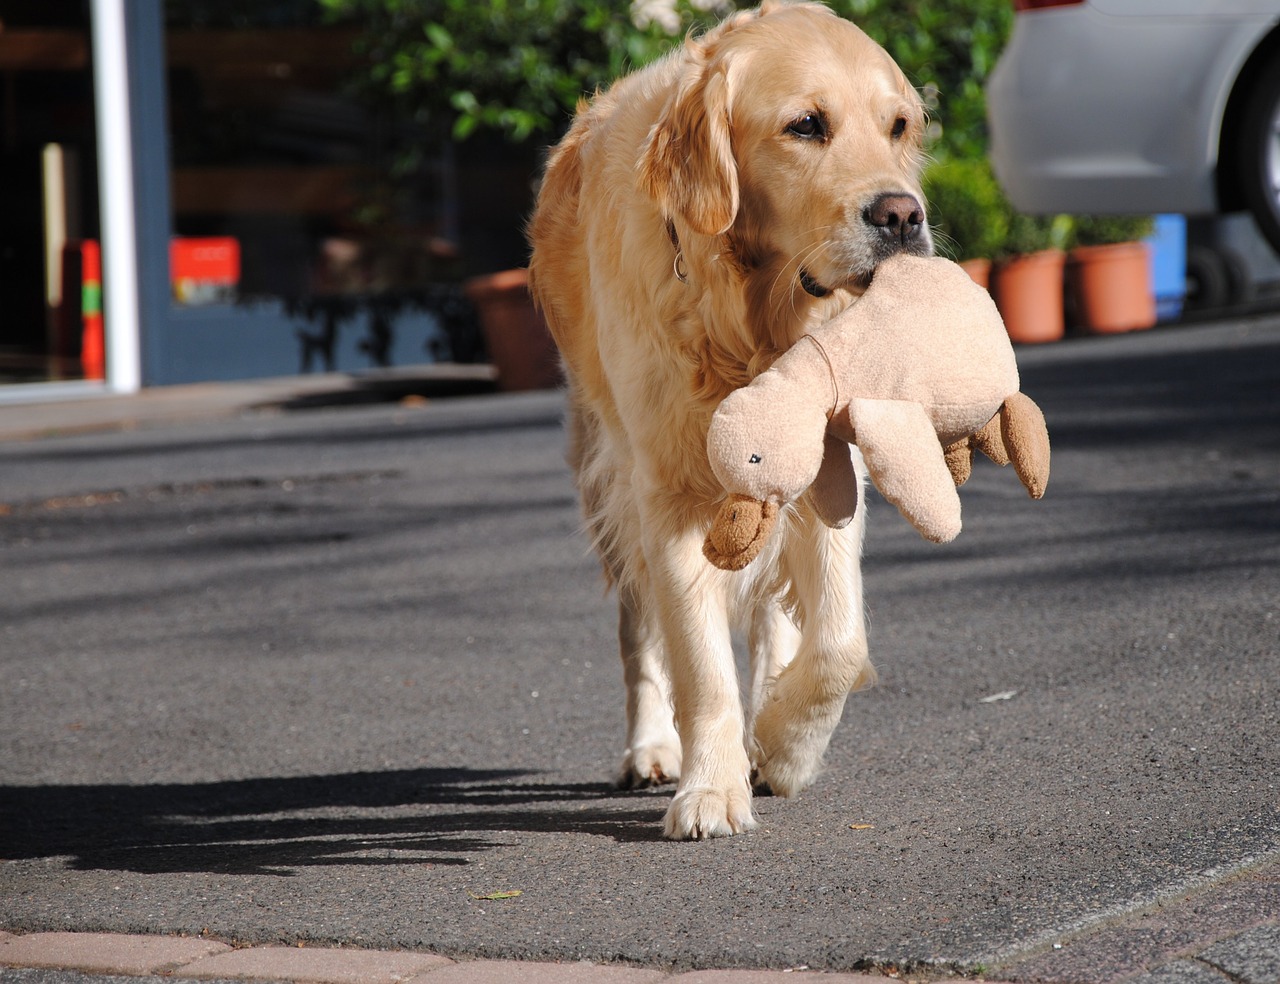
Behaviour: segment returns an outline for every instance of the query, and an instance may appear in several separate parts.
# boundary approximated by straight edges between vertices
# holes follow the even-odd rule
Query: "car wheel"
[[[1257,79],[1245,105],[1243,116],[1239,164],[1245,198],[1258,226],[1276,252],[1280,254],[1280,60],[1276,60],[1266,67]]]
[[[1185,304],[1189,311],[1210,311],[1247,303],[1253,300],[1255,291],[1248,264],[1238,252],[1230,248],[1199,245],[1188,247],[1186,259],[1186,287]]]
[[[1189,310],[1210,310],[1225,306],[1228,302],[1230,287],[1225,265],[1215,250],[1208,247],[1190,247],[1187,252],[1186,267],[1186,304]]]

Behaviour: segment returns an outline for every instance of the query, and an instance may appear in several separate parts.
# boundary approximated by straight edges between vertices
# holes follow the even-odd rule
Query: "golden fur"
[[[924,112],[916,94],[885,52],[856,28],[817,4],[774,4],[739,14],[581,106],[570,130],[551,155],[531,227],[531,287],[563,355],[569,382],[570,454],[589,530],[619,597],[619,636],[627,690],[628,733],[620,783],[630,786],[679,779],[664,831],[673,839],[718,836],[751,828],[751,778],[789,796],[812,781],[848,693],[871,679],[863,621],[860,572],[861,516],[842,531],[826,528],[804,502],[787,510],[763,556],[738,575],[714,570],[701,556],[700,545],[723,493],[708,466],[705,435],[718,400],[759,373],[807,331],[854,300],[885,255],[931,250],[919,183]],[[730,640],[734,624],[747,632],[752,690],[744,715]]]

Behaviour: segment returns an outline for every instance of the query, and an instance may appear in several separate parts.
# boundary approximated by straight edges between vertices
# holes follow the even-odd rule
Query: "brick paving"
[[[1198,959],[1209,964],[1240,981],[1247,981],[1251,984],[1277,984],[1280,980],[1280,925],[1258,927],[1222,941],[1197,955]]]
[[[87,933],[53,932],[0,938],[0,965],[61,968],[133,976],[168,973],[216,953],[231,950],[226,944],[210,940],[174,937]]]
[[[857,974],[808,972],[804,970],[706,970],[672,973],[665,970],[587,963],[536,963],[495,960],[457,961],[431,953],[269,945],[240,948],[209,939],[99,933],[46,932],[21,935],[0,931],[0,968],[46,968],[105,975],[138,976],[161,975],[172,981],[219,980],[287,981],[296,984],[564,984],[792,984],[798,977],[819,980],[824,984],[885,984],[886,978]]]
[[[428,953],[394,952],[274,946],[262,946],[220,952],[187,965],[181,969],[181,976],[199,979],[247,979],[266,980],[281,979],[318,984],[396,984],[453,964],[448,958]]]
[[[455,960],[433,953],[271,945],[238,948],[213,939],[101,933],[47,932],[16,935],[0,930],[0,981],[4,980],[3,968],[36,968],[128,977],[162,976],[171,981],[244,980],[306,984],[606,984],[791,984],[803,978],[826,984],[887,984],[889,978],[860,974],[815,972],[803,967],[783,970],[699,970],[682,972],[590,963],[539,963],[497,960]],[[1136,975],[1123,973],[1113,980],[1131,984],[1280,984],[1280,924],[1266,923],[1224,938],[1194,953],[1185,953]],[[1013,973],[1012,981],[1050,979],[1052,975]]]

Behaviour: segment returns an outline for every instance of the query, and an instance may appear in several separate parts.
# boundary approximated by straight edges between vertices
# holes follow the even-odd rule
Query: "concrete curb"
[[[350,373],[338,373],[154,387],[124,396],[87,386],[70,396],[65,389],[57,389],[51,398],[41,398],[39,392],[20,387],[0,387],[0,441],[27,441],[45,438],[130,430],[279,410],[288,407],[318,407],[405,400],[421,402],[439,395],[493,391],[496,376],[490,364],[462,365],[449,363]]]
[[[801,977],[829,984],[885,984],[886,978],[858,974],[813,972],[805,968],[785,970],[707,970],[673,973],[664,970],[588,963],[533,963],[497,960],[457,961],[432,953],[267,945],[239,948],[212,939],[102,933],[45,932],[20,935],[0,931],[0,967],[53,969],[105,975],[132,976],[162,975],[172,980],[230,980],[285,981],[300,984],[554,984],[783,984]]]

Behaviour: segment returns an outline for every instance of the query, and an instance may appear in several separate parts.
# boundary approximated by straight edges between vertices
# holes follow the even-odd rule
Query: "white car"
[[[987,84],[992,164],[1012,203],[1025,212],[1216,214],[1248,210],[1276,251],[1280,253],[1280,0],[1013,0],[1017,11],[1011,38]]]

